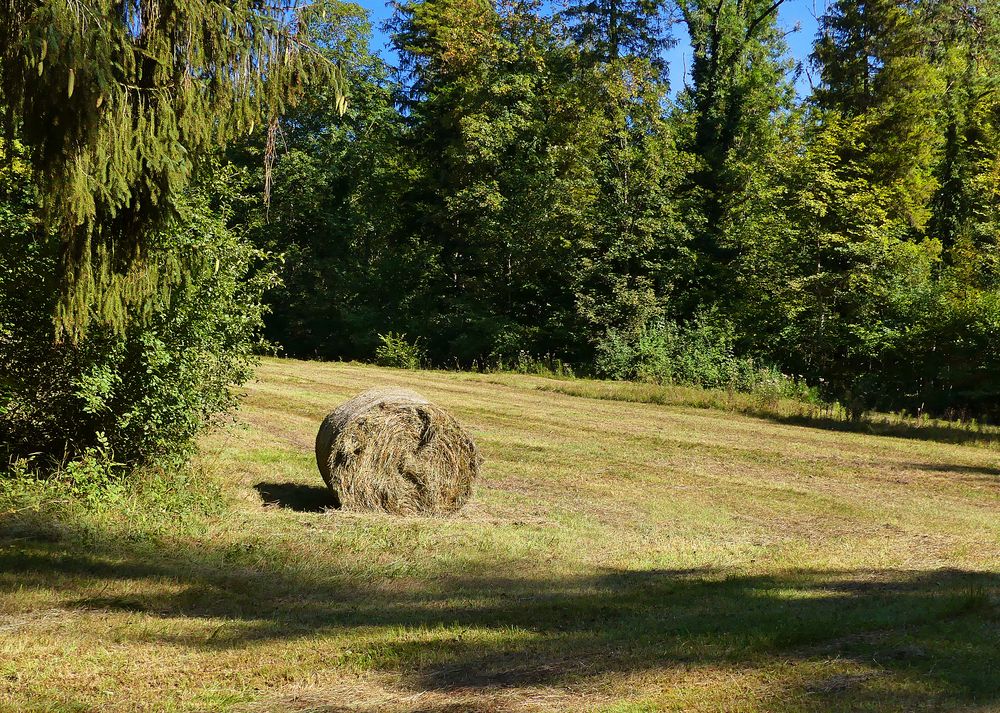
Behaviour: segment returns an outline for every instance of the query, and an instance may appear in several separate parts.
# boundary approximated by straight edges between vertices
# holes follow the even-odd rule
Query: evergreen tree
[[[838,0],[821,20],[820,34],[812,58],[822,78],[811,99],[814,106],[833,123],[852,122],[857,131],[837,149],[846,170],[852,170],[881,187],[896,190],[895,207],[889,217],[906,222],[915,234],[922,234],[929,218],[929,201],[937,186],[932,173],[938,147],[937,114],[944,88],[937,72],[926,56],[923,29],[924,9],[905,0]]]
[[[736,287],[730,268],[740,251],[744,232],[754,227],[746,221],[768,178],[768,159],[781,142],[781,125],[794,95],[787,77],[792,65],[783,58],[786,46],[776,24],[777,12],[783,0],[682,0],[678,3],[693,48],[690,81],[678,97],[681,146],[698,161],[687,187],[693,247],[699,263],[688,290],[689,309],[730,300]]]
[[[673,45],[668,6],[656,0],[596,0],[571,3],[560,15],[567,41],[575,45],[578,83],[594,113],[590,129],[599,139],[591,159],[593,176],[599,187],[596,199],[587,212],[586,229],[581,242],[576,290],[577,308],[594,339],[613,329],[633,335],[646,324],[666,316],[673,287],[680,272],[687,234],[676,205],[675,193],[688,168],[676,145],[676,141],[666,115],[668,84],[665,51]]]
[[[670,23],[667,4],[662,0],[573,0],[559,17],[568,26],[570,39],[576,44],[584,61],[589,64],[609,63],[622,58],[644,59],[655,71],[665,82],[667,69],[665,52],[673,43],[669,31]]]
[[[647,324],[672,315],[675,288],[681,275],[690,274],[689,236],[677,199],[678,188],[690,172],[691,160],[679,150],[665,111],[666,85],[658,80],[651,64],[643,58],[623,58],[582,72],[580,82],[588,88],[589,103],[594,113],[592,129],[599,139],[590,162],[599,189],[594,203],[587,209],[586,229],[579,249],[580,263],[576,288],[578,310],[594,340],[611,330],[634,335]]]
[[[236,408],[237,386],[252,377],[260,344],[259,333],[265,308],[260,297],[273,280],[267,257],[227,227],[230,179],[225,173],[177,198],[178,220],[154,236],[158,244],[168,246],[149,259],[168,253],[182,256],[188,268],[168,297],[142,323],[134,322],[118,333],[96,323],[78,340],[53,342],[50,317],[59,293],[52,289],[58,278],[59,236],[40,231],[41,219],[29,163],[16,143],[11,150],[4,142],[0,149],[0,229],[4,237],[0,252],[0,460],[37,469],[40,475],[62,470],[81,457],[107,475],[125,475],[130,468],[151,463],[162,469],[180,464],[192,451],[195,436],[221,414]]]
[[[413,162],[412,185],[406,197],[401,235],[415,237],[428,252],[421,290],[409,300],[415,332],[431,337],[432,356],[457,358],[465,362],[508,357],[522,349],[536,352],[575,342],[571,267],[586,208],[598,193],[587,160],[593,147],[592,118],[579,88],[570,82],[574,68],[570,48],[560,47],[549,21],[539,16],[535,5],[519,3],[495,7],[475,0],[426,0],[399,6],[392,28],[409,87],[402,99],[409,125],[404,146]]]
[[[176,203],[202,155],[231,138],[249,132],[298,101],[308,82],[327,81],[339,87],[338,70],[308,45],[308,13],[322,12],[325,4],[270,3],[259,0],[188,2],[184,0],[141,0],[125,3],[108,0],[13,0],[0,6],[0,93],[8,141],[17,134],[28,149],[42,201],[42,228],[61,235],[61,295],[55,317],[59,331],[81,337],[92,315],[121,330],[134,312],[150,313],[153,299],[178,280],[184,265],[147,258],[155,245],[155,228],[176,211]]]
[[[938,0],[930,3],[925,15],[924,29],[928,58],[940,70],[945,88],[938,122],[943,148],[934,170],[938,186],[931,205],[932,213],[930,231],[944,243],[948,262],[965,271],[965,278],[971,284],[995,284],[1000,275],[997,269],[995,253],[1000,237],[1000,173],[995,163],[1000,150],[1000,11],[995,3],[975,4],[960,0]]]

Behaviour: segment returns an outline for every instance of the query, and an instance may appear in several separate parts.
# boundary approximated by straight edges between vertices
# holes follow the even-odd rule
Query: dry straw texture
[[[342,507],[349,510],[378,510],[396,514],[440,513],[458,510],[470,498],[473,482],[478,474],[480,458],[473,440],[450,414],[411,391],[397,388],[375,388],[362,393],[341,405],[324,419],[316,438],[317,463],[324,480],[337,497]]]

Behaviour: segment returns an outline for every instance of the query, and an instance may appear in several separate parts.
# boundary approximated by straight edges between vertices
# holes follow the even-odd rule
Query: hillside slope
[[[1000,460],[997,449],[854,434],[788,425],[722,412],[588,399],[541,390],[539,377],[390,371],[367,366],[270,359],[250,386],[237,422],[205,438],[197,465],[217,487],[223,504],[187,518],[144,510],[142,516],[55,509],[27,519],[10,514],[0,537],[0,710],[98,710],[421,711],[826,711],[995,710],[1000,704]],[[330,510],[311,448],[324,413],[352,394],[375,384],[406,385],[452,411],[473,432],[487,460],[471,504],[455,517],[403,519]]]

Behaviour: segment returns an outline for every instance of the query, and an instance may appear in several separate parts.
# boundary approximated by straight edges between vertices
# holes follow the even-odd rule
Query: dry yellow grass
[[[381,511],[397,515],[446,514],[461,508],[470,496],[481,460],[472,439],[449,413],[431,404],[414,392],[402,389],[372,388],[339,405],[323,421],[316,438],[316,462],[321,475],[331,491],[336,505],[346,511]]]
[[[993,448],[864,435],[781,424],[721,411],[583,398],[539,389],[544,378],[396,371],[356,365],[267,360],[249,389],[237,424],[203,439],[199,468],[217,482],[226,507],[184,518],[127,508],[120,514],[57,510],[29,518],[9,517],[0,535],[0,710],[189,711],[211,710],[442,713],[501,711],[985,711],[1000,708],[1000,458]],[[455,516],[406,518],[332,511],[313,459],[313,439],[322,416],[346,398],[372,385],[410,387],[453,413],[470,430],[486,459],[473,500]]]

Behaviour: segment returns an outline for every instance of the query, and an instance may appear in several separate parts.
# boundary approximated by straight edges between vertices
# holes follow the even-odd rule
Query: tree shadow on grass
[[[885,570],[789,571],[766,575],[748,575],[722,570],[605,570],[577,576],[551,576],[525,563],[523,578],[493,575],[489,563],[395,587],[391,579],[354,576],[350,563],[332,557],[325,572],[298,565],[285,554],[171,546],[164,543],[20,540],[0,549],[0,594],[41,587],[59,592],[65,606],[83,610],[140,612],[161,618],[212,619],[212,635],[138,627],[120,636],[142,642],[209,650],[241,648],[258,641],[307,639],[311,636],[358,634],[338,660],[342,665],[398,674],[415,690],[460,694],[549,686],[573,686],[607,676],[669,670],[765,669],[779,685],[766,710],[877,710],[941,709],[1000,702],[1000,610],[1000,576],[994,573],[953,570],[917,571]],[[832,661],[856,667],[853,674],[829,667]]]
[[[751,409],[744,412],[748,415],[781,424],[885,437],[891,437],[962,445],[975,444],[993,447],[1000,443],[1000,429],[994,425],[983,430],[977,430],[958,423],[944,422],[921,424],[905,421],[880,420],[866,417],[854,421],[807,414],[780,415],[766,409]]]
[[[324,487],[294,483],[276,483],[262,482],[253,486],[259,494],[264,505],[269,505],[298,512],[321,512],[328,509],[339,508],[340,504],[337,498],[328,488]]]
[[[826,409],[803,403],[797,403],[797,412],[786,412],[782,406],[748,402],[734,404],[721,391],[705,390],[704,397],[691,400],[656,393],[656,387],[645,385],[653,389],[652,393],[631,394],[628,387],[643,387],[633,382],[601,382],[606,390],[581,390],[565,385],[548,385],[535,387],[542,391],[549,391],[574,397],[649,404],[678,408],[692,408],[710,410],[722,413],[729,411],[779,424],[833,431],[957,444],[972,444],[996,447],[1000,442],[1000,425],[970,423],[937,419],[922,421],[912,417],[902,418],[889,414],[869,412],[855,419],[834,416]]]
[[[919,463],[910,463],[905,466],[912,468],[934,473],[967,475],[978,476],[1000,476],[1000,468],[985,466],[976,466],[953,464]]]

